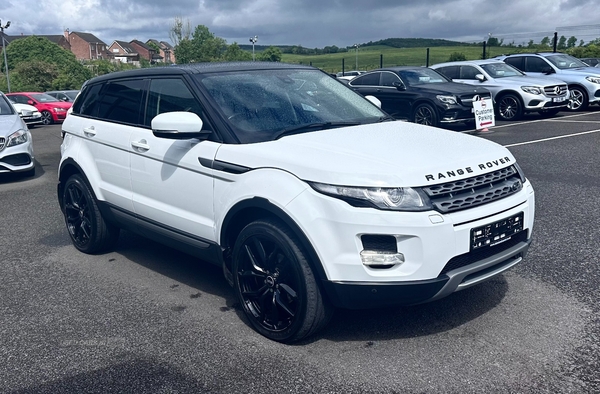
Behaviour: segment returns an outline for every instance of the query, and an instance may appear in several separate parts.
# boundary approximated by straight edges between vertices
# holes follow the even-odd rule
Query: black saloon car
[[[482,98],[491,98],[491,94],[487,89],[453,82],[435,70],[423,67],[403,66],[378,69],[359,76],[349,82],[350,87],[364,96],[370,95],[374,96],[381,101],[383,110],[398,119],[407,119],[416,123],[437,126],[450,123],[474,121],[473,101]]]

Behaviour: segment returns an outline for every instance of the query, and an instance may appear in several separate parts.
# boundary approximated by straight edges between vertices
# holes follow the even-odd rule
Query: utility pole
[[[4,37],[4,29],[8,28],[12,22],[8,21],[3,27],[1,20],[0,21],[0,34],[2,38],[3,51],[4,57],[5,69],[6,73],[7,85],[8,93],[11,93],[9,74],[6,49],[7,43]]]
[[[255,60],[255,52],[254,48],[255,44],[258,40],[258,36],[253,36],[255,37],[251,37],[249,40],[252,44],[252,56],[254,62]]]

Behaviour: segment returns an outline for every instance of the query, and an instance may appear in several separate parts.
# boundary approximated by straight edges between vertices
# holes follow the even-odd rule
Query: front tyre
[[[79,251],[89,254],[104,252],[114,246],[118,239],[120,229],[106,223],[99,210],[95,198],[87,184],[80,175],[74,174],[66,181],[62,196],[62,205],[66,224],[69,234],[74,245]]]
[[[427,104],[419,104],[415,109],[413,113],[413,119],[414,123],[425,125],[433,126],[438,127],[438,122],[437,115],[435,109],[431,105]]]
[[[520,99],[516,96],[511,94],[507,94],[498,99],[498,114],[501,119],[505,121],[514,121],[520,119],[523,115],[523,106]]]
[[[314,275],[309,265],[307,256],[297,239],[287,227],[277,221],[266,219],[250,223],[241,231],[236,241],[233,252],[234,289],[244,312],[254,329],[267,338],[281,342],[294,342],[313,334],[327,324],[332,311],[322,296]]]
[[[52,113],[46,110],[45,110],[41,112],[42,117],[41,115],[42,124],[47,125],[53,124],[54,122],[53,118]]]
[[[573,87],[569,87],[570,95],[569,102],[567,108],[570,111],[577,111],[584,110],[588,107],[589,103],[588,99],[587,94],[582,88],[575,86],[571,86]]]

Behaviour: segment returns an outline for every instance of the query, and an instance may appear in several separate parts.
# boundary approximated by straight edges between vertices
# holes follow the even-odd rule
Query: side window
[[[27,102],[28,98],[26,96],[18,95],[13,95],[9,97],[15,102],[21,104],[28,104]]]
[[[99,101],[95,104],[98,106],[98,117],[102,119],[117,122],[132,124],[139,124],[141,118],[140,113],[142,108],[142,101],[144,94],[145,81],[140,79],[130,80],[114,81],[106,84],[100,93]]]
[[[350,82],[351,85],[356,86],[378,86],[379,84],[380,73],[376,72],[372,73],[371,73],[361,76],[359,76],[354,79]]]
[[[476,80],[476,76],[479,72],[475,67],[469,66],[461,66],[460,77],[460,79],[472,80]]]
[[[522,71],[525,71],[524,64],[523,66],[524,61],[524,57],[520,56],[522,57],[509,57],[504,60],[505,62],[506,63],[511,65]]]
[[[162,79],[154,79],[150,82],[148,102],[145,117],[144,125],[151,126],[151,121],[156,115],[167,112],[183,111],[196,113],[199,117],[203,118],[201,106],[183,80],[176,78],[166,78]]]
[[[395,74],[391,72],[382,72],[381,75],[381,83],[380,81],[381,86],[394,86],[394,82],[398,83],[401,82],[399,77]]]
[[[458,79],[460,75],[459,71],[461,67],[457,66],[449,66],[445,67],[437,68],[436,70],[445,76],[450,79]]]
[[[99,96],[101,89],[104,85],[100,84],[85,87],[80,96],[73,107],[73,113],[78,114],[94,117],[98,117],[98,110],[99,106],[98,104]]]
[[[543,59],[531,56],[529,56],[524,59],[526,60],[525,67],[525,71],[528,72],[536,72],[540,73],[544,70],[550,68],[549,64],[544,60]]]

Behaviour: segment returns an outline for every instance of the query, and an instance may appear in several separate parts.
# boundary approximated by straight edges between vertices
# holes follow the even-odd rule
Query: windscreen
[[[302,127],[316,124],[327,123],[328,128],[349,124],[360,124],[376,122],[385,117],[385,113],[361,96],[330,76],[318,70],[306,69],[282,69],[277,70],[256,70],[198,75],[198,81],[208,94],[218,110],[241,142],[260,142],[276,139],[281,133],[292,129],[304,132],[315,132],[319,127]]]

